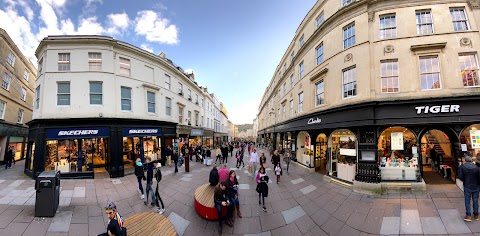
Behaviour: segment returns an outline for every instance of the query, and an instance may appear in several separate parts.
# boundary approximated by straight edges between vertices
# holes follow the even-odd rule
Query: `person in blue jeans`
[[[471,209],[470,200],[474,201],[473,202],[473,209],[474,219],[477,220],[479,219],[478,205],[478,201],[480,188],[479,183],[480,185],[480,169],[476,165],[472,163],[472,159],[470,156],[466,156],[465,159],[466,162],[460,166],[458,178],[463,181],[464,193],[464,197],[466,212],[466,216],[464,217],[464,221],[471,222]]]
[[[154,167],[152,162],[151,164],[151,157],[147,157],[146,159],[147,167],[147,174],[146,193],[146,200],[144,203],[146,206],[148,203],[149,193],[151,193],[151,206],[155,206],[155,192],[154,192],[152,187],[153,181],[153,171]]]
[[[239,184],[234,170],[230,170],[228,179],[227,180],[227,192],[229,196],[230,203],[233,204],[232,208],[236,208],[238,217],[242,219],[242,216],[240,210],[238,195],[238,190]],[[234,221],[234,213],[235,209],[233,209],[231,218],[233,223]]]
[[[223,226],[222,225],[223,220],[222,217],[222,207],[225,206],[227,207],[227,213],[226,217],[225,222],[228,226],[233,227],[233,225],[231,221],[230,222],[230,218],[233,208],[234,205],[229,202],[228,198],[228,194],[226,188],[228,184],[226,180],[225,180],[215,187],[214,195],[214,199],[215,207],[217,211],[219,224],[219,232],[218,230],[219,235],[222,235]]]

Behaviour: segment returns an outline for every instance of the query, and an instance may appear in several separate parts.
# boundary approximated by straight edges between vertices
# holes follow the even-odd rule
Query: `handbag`
[[[259,185],[258,183],[256,189],[257,193],[260,193],[261,191],[260,183]]]

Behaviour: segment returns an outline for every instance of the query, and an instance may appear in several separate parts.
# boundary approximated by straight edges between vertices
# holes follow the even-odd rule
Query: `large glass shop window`
[[[461,141],[461,149],[463,153],[470,156],[475,158],[478,161],[480,161],[480,124],[475,124],[470,126],[463,130],[460,141]],[[458,161],[459,165],[460,165],[464,162],[463,155],[458,155],[461,157]]]
[[[419,157],[419,152],[415,135],[408,129],[403,127],[391,127],[383,131],[378,140],[378,154],[382,180],[416,180],[419,173],[418,165]]]
[[[357,158],[357,143],[355,134],[349,130],[337,130],[332,133],[330,141],[331,155],[330,165],[331,165],[329,172],[331,176],[332,175],[344,180],[353,181],[355,174]]]
[[[319,134],[316,139],[315,154],[315,167],[316,171],[322,173],[322,174],[326,174],[327,151],[328,141],[327,136],[324,134]]]

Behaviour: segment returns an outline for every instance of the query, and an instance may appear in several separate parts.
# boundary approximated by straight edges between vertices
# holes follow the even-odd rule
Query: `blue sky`
[[[5,29],[25,55],[36,62],[34,52],[40,40],[48,35],[71,34],[95,34],[108,35],[158,54],[162,51],[178,65],[185,69],[190,69],[195,72],[197,83],[208,86],[210,92],[214,92],[226,106],[229,113],[229,119],[236,124],[251,123],[256,115],[261,98],[282,56],[292,39],[298,26],[316,1],[312,0],[242,0],[238,1],[218,0],[174,0],[152,1],[110,0],[0,0],[0,27]]]

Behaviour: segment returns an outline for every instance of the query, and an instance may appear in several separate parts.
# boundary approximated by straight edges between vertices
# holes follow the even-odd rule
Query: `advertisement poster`
[[[404,150],[403,133],[404,132],[392,132],[391,135],[391,150]]]
[[[340,155],[351,156],[356,156],[356,147],[355,140],[356,142],[355,136],[347,135],[343,136],[340,136]]]
[[[475,149],[480,149],[480,130],[470,130],[470,135],[472,148]]]

